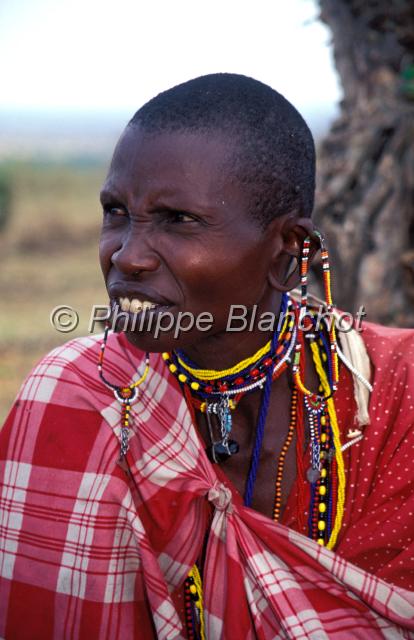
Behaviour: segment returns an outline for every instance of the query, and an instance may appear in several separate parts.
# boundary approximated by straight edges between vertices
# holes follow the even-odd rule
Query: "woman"
[[[112,307],[112,333],[75,340],[49,354],[27,380],[1,434],[2,522],[0,577],[0,634],[6,638],[275,638],[414,637],[412,513],[414,504],[409,464],[413,443],[412,370],[413,332],[366,326],[362,342],[354,333],[342,336],[340,349],[333,324],[319,323],[307,310],[306,269],[321,243],[328,315],[332,316],[328,259],[322,238],[311,223],[314,188],[314,149],[311,135],[301,116],[278,92],[247,77],[224,74],[201,77],[162,93],[137,112],[119,141],[102,191],[103,219],[100,259]],[[235,309],[245,309],[246,326],[228,325]],[[300,280],[302,289],[298,304],[287,294]]]

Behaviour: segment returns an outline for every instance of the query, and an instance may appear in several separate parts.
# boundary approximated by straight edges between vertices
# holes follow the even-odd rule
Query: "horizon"
[[[70,160],[74,158],[87,159],[95,161],[104,160],[112,154],[113,148],[123,129],[134,113],[124,108],[117,110],[75,109],[25,108],[15,109],[0,107],[0,162],[19,159],[28,160]],[[328,130],[330,125],[338,114],[338,106],[334,104],[312,104],[301,110],[317,143]]]

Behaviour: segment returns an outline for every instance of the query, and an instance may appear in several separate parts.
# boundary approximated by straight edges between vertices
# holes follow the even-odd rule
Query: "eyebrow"
[[[121,199],[117,194],[116,190],[113,191],[107,188],[105,188],[100,191],[99,198],[99,199],[102,205],[103,201],[109,199],[121,200]]]

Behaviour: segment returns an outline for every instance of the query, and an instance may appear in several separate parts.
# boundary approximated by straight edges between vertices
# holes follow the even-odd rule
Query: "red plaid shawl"
[[[117,464],[120,406],[97,378],[98,336],[75,340],[47,355],[25,382],[0,437],[0,636],[8,640],[184,638],[181,610],[182,586],[188,570],[200,554],[208,530],[204,580],[207,635],[209,639],[298,638],[381,638],[414,637],[414,569],[413,524],[414,502],[412,483],[414,403],[413,332],[369,327],[364,335],[376,373],[370,411],[371,421],[363,441],[345,452],[348,485],[345,521],[336,553],[325,550],[295,530],[295,487],[291,494],[283,526],[244,506],[224,475],[208,461],[177,385],[158,355],[151,356],[151,372],[133,412],[135,425],[128,455],[129,475]],[[124,336],[111,335],[107,346],[106,376],[121,384],[133,377],[142,354],[127,343]],[[339,421],[344,432],[353,424],[354,409],[349,374],[343,370],[338,402]]]

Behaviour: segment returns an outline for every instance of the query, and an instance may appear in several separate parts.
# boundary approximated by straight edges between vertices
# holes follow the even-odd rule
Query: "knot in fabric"
[[[216,482],[216,484],[212,487],[210,489],[208,493],[208,499],[214,506],[218,511],[225,511],[230,514],[233,510],[232,505],[232,495],[230,489],[226,487],[223,483]]]

